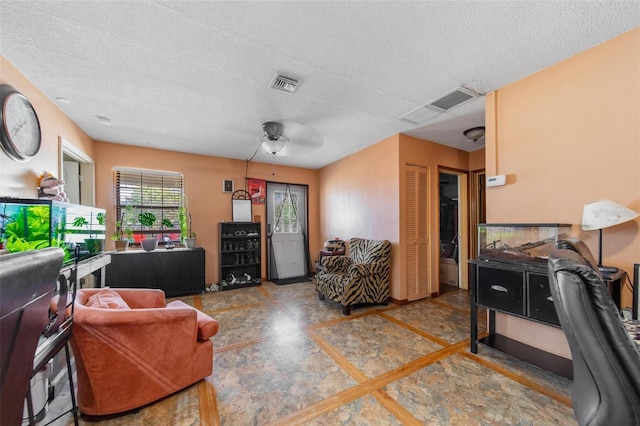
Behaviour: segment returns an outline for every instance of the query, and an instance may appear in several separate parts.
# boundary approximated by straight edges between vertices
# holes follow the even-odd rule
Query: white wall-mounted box
[[[488,176],[486,179],[486,183],[487,187],[489,187],[502,186],[506,184],[506,175],[496,175],[494,176]]]

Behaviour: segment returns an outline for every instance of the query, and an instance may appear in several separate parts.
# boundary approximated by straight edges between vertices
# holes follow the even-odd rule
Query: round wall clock
[[[40,149],[41,145],[41,130],[38,118],[33,107],[26,97],[9,85],[0,85],[0,110],[1,124],[0,139],[1,145],[6,154],[14,160],[22,162],[27,161],[36,155]]]

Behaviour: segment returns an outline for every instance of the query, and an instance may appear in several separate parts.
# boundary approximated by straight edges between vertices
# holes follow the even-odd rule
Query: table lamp
[[[603,198],[584,204],[581,228],[586,231],[595,230],[599,230],[598,259],[598,267],[602,267],[602,229],[618,225],[633,220],[638,217],[640,213],[618,204],[608,199]]]

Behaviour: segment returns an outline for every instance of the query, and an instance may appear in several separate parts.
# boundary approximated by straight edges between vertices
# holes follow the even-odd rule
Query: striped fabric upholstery
[[[363,303],[381,303],[387,305],[389,298],[389,285],[391,250],[391,243],[387,240],[370,240],[358,238],[351,238],[349,246],[350,256],[333,256],[321,258],[321,265],[324,269],[316,275],[316,289],[321,300],[326,297],[343,305],[343,313],[349,316],[351,305]]]

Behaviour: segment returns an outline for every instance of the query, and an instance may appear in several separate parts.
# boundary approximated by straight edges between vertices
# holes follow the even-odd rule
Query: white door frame
[[[278,278],[288,278],[288,276],[278,277],[273,276],[278,272],[272,270],[273,263],[272,251],[273,253],[272,238],[273,232],[272,228],[273,224],[273,206],[271,198],[274,186],[293,187],[300,189],[303,197],[302,203],[304,211],[303,216],[299,222],[301,223],[300,232],[303,240],[302,245],[303,250],[302,257],[302,271],[300,272],[303,276],[307,276],[310,272],[310,266],[308,240],[308,185],[293,184],[278,182],[266,182],[266,220],[267,242],[267,279]]]
[[[63,166],[64,158],[67,157],[79,163],[80,167],[80,196],[81,204],[89,206],[95,206],[95,165],[93,159],[66,140],[59,136],[58,141],[58,177],[63,176]]]
[[[444,173],[458,176],[458,230],[459,234],[458,243],[458,287],[462,289],[468,289],[468,274],[469,246],[469,211],[468,178],[468,172],[438,167],[438,175]],[[438,194],[438,201],[441,195]]]

